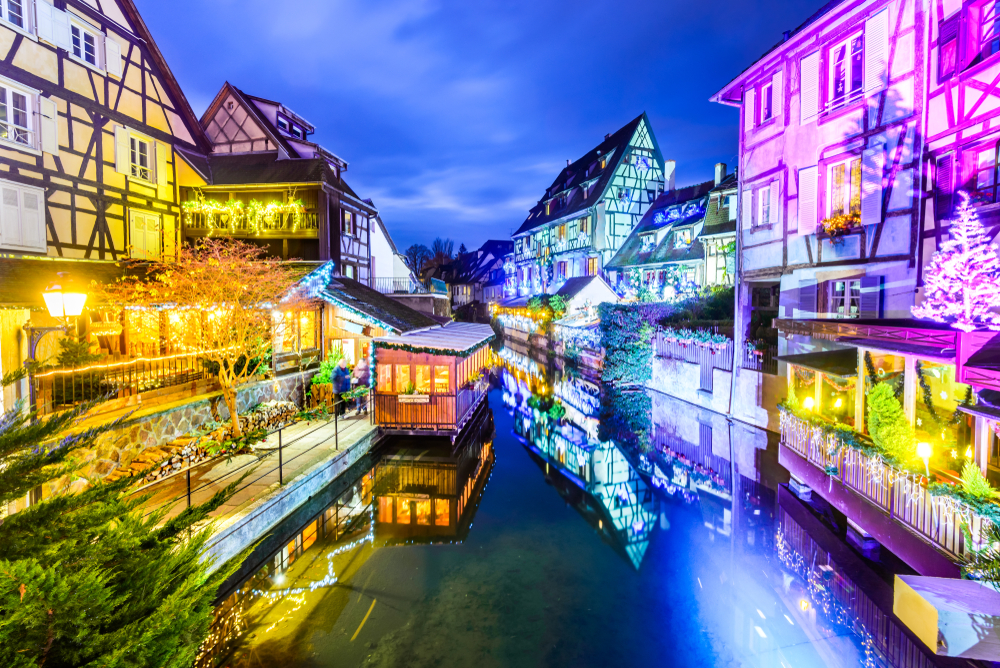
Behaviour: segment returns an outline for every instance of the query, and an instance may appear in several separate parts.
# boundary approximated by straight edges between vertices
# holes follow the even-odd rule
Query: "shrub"
[[[319,372],[312,377],[311,385],[314,385],[331,383],[332,375],[335,368],[344,357],[343,353],[339,350],[332,350],[324,361],[320,363],[320,367]]]
[[[905,465],[911,462],[915,456],[915,439],[912,428],[909,423],[892,387],[885,383],[879,383],[868,393],[868,419],[869,431],[876,446],[888,456]]]
[[[979,467],[972,463],[966,463],[961,472],[961,478],[965,491],[978,498],[985,499],[992,499],[997,497],[998,493],[992,487],[983,475]]]

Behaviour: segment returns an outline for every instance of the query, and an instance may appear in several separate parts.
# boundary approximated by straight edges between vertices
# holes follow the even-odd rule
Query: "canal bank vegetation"
[[[209,577],[203,557],[210,532],[201,530],[211,512],[229,500],[243,478],[222,489],[207,503],[192,507],[165,521],[164,510],[144,517],[140,508],[146,497],[126,495],[130,480],[91,483],[75,476],[102,436],[118,426],[119,421],[61,436],[94,406],[87,404],[42,420],[16,409],[5,413],[0,421],[0,509],[28,498],[28,507],[5,517],[0,525],[0,620],[0,666],[22,668],[56,668],[81,665],[162,667],[192,665],[209,628],[216,589],[241,563],[239,557]],[[8,374],[5,384],[19,380],[18,374]]]

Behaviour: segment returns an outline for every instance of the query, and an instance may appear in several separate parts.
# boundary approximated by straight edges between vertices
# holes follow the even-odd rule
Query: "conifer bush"
[[[891,458],[904,465],[912,461],[916,454],[915,439],[912,428],[892,387],[885,383],[878,383],[868,394],[868,420],[869,432],[875,445],[886,457]]]

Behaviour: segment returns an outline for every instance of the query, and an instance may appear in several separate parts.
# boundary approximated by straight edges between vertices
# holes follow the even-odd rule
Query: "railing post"
[[[189,465],[186,472],[187,494],[187,507],[190,508],[191,506],[191,474],[190,459],[189,461]]]
[[[339,407],[335,399],[334,407],[335,405],[335,449],[339,451]]]
[[[282,431],[284,430],[279,428],[278,433],[278,438],[279,444],[278,448],[279,462],[279,485],[283,485],[283,468],[282,439]]]

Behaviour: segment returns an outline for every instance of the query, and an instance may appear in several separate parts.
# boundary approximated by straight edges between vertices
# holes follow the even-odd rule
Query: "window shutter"
[[[53,6],[44,0],[37,0],[36,5],[36,26],[37,36],[41,39],[54,44],[53,19]]]
[[[121,47],[116,40],[109,36],[105,37],[105,58],[106,70],[108,74],[120,78],[122,74]]]
[[[61,48],[70,51],[72,47],[69,16],[67,12],[52,8],[51,11],[52,35],[52,43]]]
[[[772,79],[772,101],[773,117],[780,117],[783,111],[783,98],[782,91],[783,75],[782,70],[779,69],[774,75]]]
[[[862,225],[873,225],[882,221],[882,207],[884,156],[884,144],[877,144],[871,148],[865,149],[862,156],[861,221]]]
[[[4,185],[0,190],[0,198],[2,202],[0,206],[0,241],[5,245],[21,246],[22,242],[19,199],[19,188]]]
[[[155,158],[156,162],[155,171],[155,180],[158,186],[164,186],[168,185],[168,178],[167,159],[169,148],[164,144],[156,141],[155,146]]]
[[[39,123],[40,145],[42,151],[58,156],[58,121],[57,108],[55,103],[51,98],[39,97]]]
[[[756,112],[755,99],[755,89],[751,89],[746,92],[744,102],[744,113],[745,131],[749,132],[754,128]]]
[[[952,211],[954,176],[954,154],[950,153],[937,158],[935,206],[935,216],[939,221],[951,216]]]
[[[738,212],[737,203],[737,199],[738,199],[736,195],[730,195],[727,197],[727,201],[728,221],[736,221]]]
[[[814,119],[819,113],[819,75],[820,53],[817,51],[802,58],[800,62],[800,123],[804,124]]]
[[[802,235],[815,234],[818,222],[817,217],[817,167],[813,166],[798,170],[798,233]]]
[[[160,220],[159,216],[146,215],[146,222],[145,249],[145,257],[148,259],[158,259],[160,256]]]
[[[122,126],[115,126],[115,140],[116,152],[115,156],[116,170],[120,174],[130,175],[131,171],[130,166],[130,139],[128,130]]]
[[[776,224],[780,222],[779,207],[779,180],[773,180],[770,185],[770,191],[769,196],[770,200],[768,224]]]
[[[860,279],[861,288],[860,303],[860,318],[875,319],[881,317],[881,300],[882,280],[882,276],[867,276]]]
[[[888,77],[889,29],[887,9],[882,11],[866,20],[865,24],[864,47],[864,94],[868,95],[883,90],[886,86]]]
[[[817,314],[818,302],[818,282],[814,279],[800,280],[799,289],[799,312],[798,316],[813,317]]]
[[[745,229],[752,227],[753,213],[753,193],[752,189],[748,188],[743,191],[741,207],[741,227]]]
[[[42,215],[43,211],[41,198],[36,190],[22,190],[21,225],[22,245],[33,250],[39,250],[44,251],[46,247]]]

